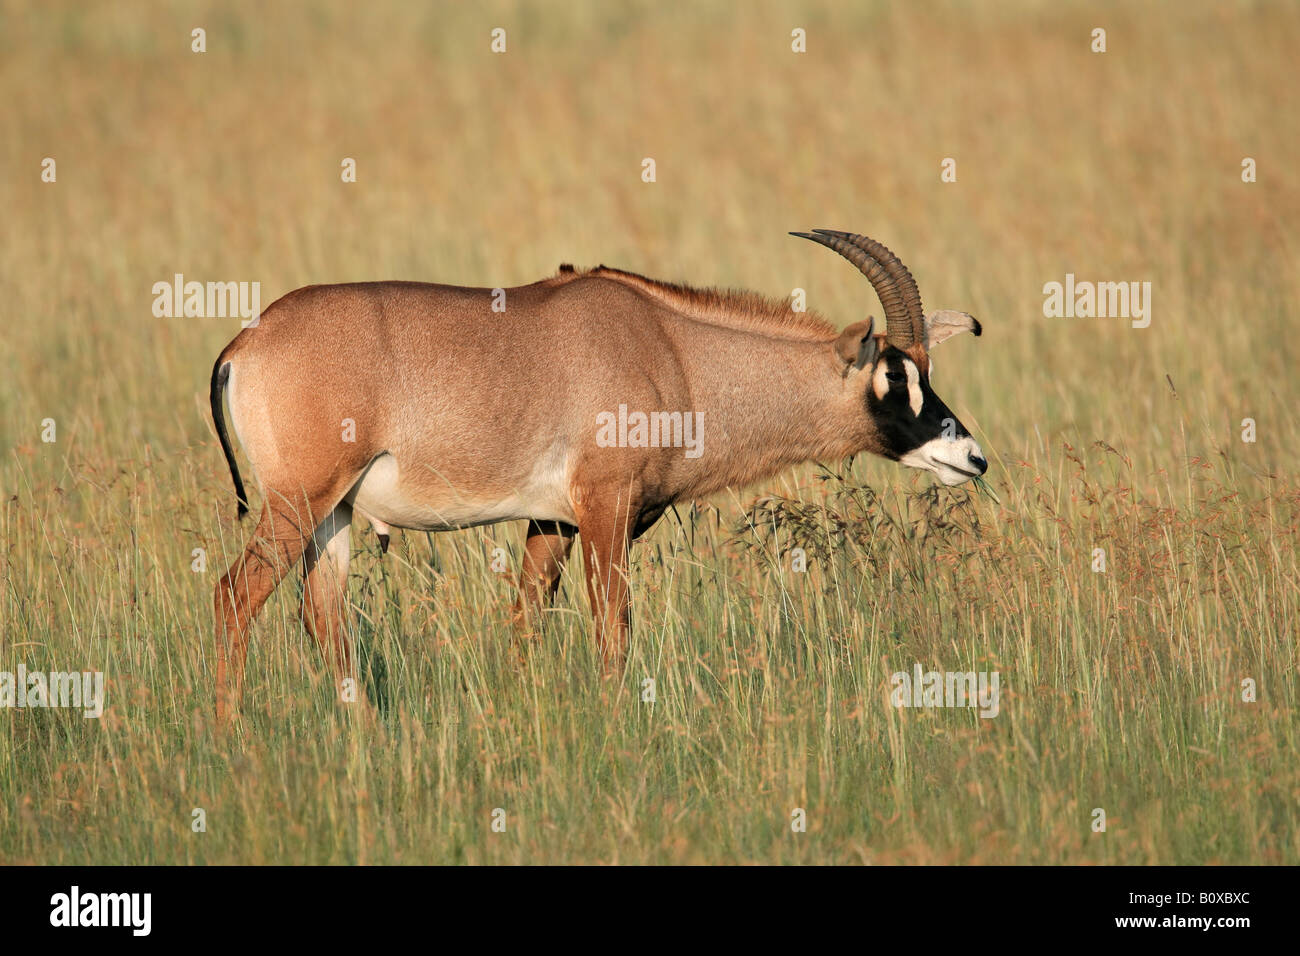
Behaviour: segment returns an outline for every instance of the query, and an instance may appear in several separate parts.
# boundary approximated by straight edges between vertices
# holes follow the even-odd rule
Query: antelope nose
[[[981,476],[987,471],[988,465],[986,459],[976,454],[969,454],[967,458]]]

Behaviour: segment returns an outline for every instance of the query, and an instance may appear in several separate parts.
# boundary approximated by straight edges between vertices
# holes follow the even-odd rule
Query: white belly
[[[520,519],[551,520],[576,524],[576,517],[568,494],[567,470],[562,453],[545,456],[515,489],[506,494],[483,495],[470,488],[453,487],[450,482],[424,481],[417,483],[402,480],[402,468],[392,455],[386,454],[375,460],[348,496],[353,506],[365,514],[391,526],[420,531],[442,531]]]

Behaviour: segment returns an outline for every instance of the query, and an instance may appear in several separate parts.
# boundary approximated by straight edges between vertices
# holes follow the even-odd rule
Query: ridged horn
[[[887,342],[904,349],[924,341],[924,318],[919,291],[910,272],[892,251],[881,243],[863,235],[834,230],[817,229],[812,233],[790,233],[817,242],[834,250],[856,265],[872,284],[885,310]]]

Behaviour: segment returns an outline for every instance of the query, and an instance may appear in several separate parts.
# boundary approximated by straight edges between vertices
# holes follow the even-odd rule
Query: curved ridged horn
[[[812,233],[790,233],[820,243],[836,251],[857,266],[872,284],[885,310],[887,341],[900,349],[924,342],[923,310],[918,289],[909,271],[892,251],[879,242],[862,235],[833,230],[817,229]]]

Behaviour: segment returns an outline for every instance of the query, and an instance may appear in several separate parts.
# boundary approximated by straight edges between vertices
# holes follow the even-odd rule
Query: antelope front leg
[[[601,654],[604,670],[607,675],[620,673],[625,664],[630,632],[630,590],[628,576],[628,561],[633,516],[628,491],[592,501],[593,506],[580,511],[578,532],[582,539],[588,592],[593,612],[597,642]]]
[[[518,583],[518,594],[513,610],[516,623],[523,624],[553,598],[558,588],[564,564],[570,552],[577,530],[574,526],[556,521],[529,521],[522,567]]]

